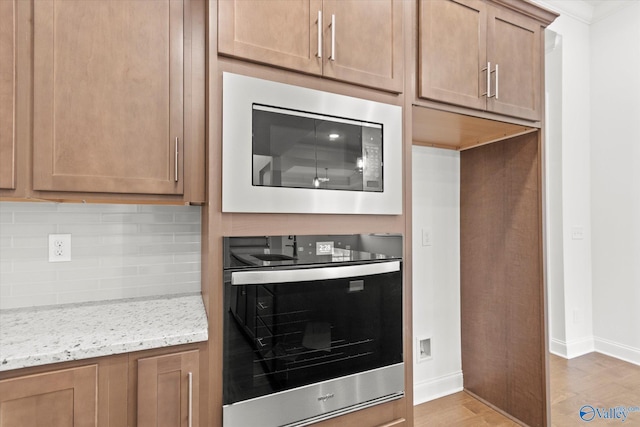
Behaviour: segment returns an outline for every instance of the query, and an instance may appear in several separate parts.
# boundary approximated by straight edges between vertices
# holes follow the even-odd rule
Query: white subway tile
[[[0,298],[0,309],[9,309],[25,307],[30,307],[52,305],[57,303],[57,294],[36,294],[38,295],[16,296],[12,296]]]
[[[117,205],[0,202],[0,301],[0,308],[10,308],[131,297],[145,295],[158,295],[200,291],[201,245],[201,208],[193,206]],[[72,233],[72,262],[48,263],[48,233]]]
[[[100,213],[62,212],[49,212],[46,216],[46,221],[50,223],[61,224],[75,224],[100,223]],[[41,212],[23,212],[14,214],[14,221],[16,224],[33,223],[39,223],[43,221],[43,216]]]
[[[9,224],[13,223],[13,212],[1,210],[0,208],[0,224]],[[0,228],[0,233],[2,230],[2,228]]]

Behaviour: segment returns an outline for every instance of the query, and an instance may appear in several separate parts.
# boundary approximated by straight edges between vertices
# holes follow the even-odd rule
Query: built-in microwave
[[[223,74],[223,212],[327,213],[352,214],[402,214],[402,107],[317,90],[228,73]]]

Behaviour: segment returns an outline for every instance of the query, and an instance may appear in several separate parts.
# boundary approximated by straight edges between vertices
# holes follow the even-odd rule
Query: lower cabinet
[[[206,358],[202,353],[206,348],[206,344],[202,343],[103,357],[85,361],[66,362],[61,366],[41,366],[15,371],[0,372],[0,427],[197,427],[206,424],[206,405],[200,403],[206,401]]]
[[[98,365],[94,364],[86,366],[36,374],[0,381],[0,427],[37,427],[41,426],[56,427],[76,427],[97,426],[97,417],[98,395],[97,391],[98,377]]]
[[[137,427],[190,427],[199,425],[199,357],[197,349],[172,354],[138,359],[137,364],[138,397],[137,404]]]

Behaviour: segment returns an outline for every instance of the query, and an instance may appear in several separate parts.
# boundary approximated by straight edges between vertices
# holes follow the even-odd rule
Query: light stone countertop
[[[208,339],[207,318],[200,293],[185,295],[141,298],[29,308],[0,310],[0,371],[4,371],[53,363],[104,356],[203,341]]]

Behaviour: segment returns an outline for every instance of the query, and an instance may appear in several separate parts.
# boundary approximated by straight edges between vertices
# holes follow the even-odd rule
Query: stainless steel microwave
[[[228,73],[223,74],[223,212],[325,213],[348,214],[402,214],[402,107]]]

